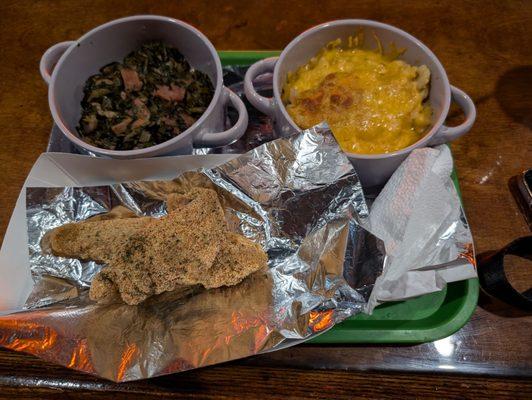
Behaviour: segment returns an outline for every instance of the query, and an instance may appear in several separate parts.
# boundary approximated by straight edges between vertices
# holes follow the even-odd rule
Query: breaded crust
[[[168,215],[158,219],[150,217],[90,220],[78,223],[72,223],[56,228],[47,235],[46,240],[54,255],[97,261],[108,265],[94,278],[90,292],[90,298],[100,302],[108,302],[120,296],[125,303],[133,305],[140,303],[150,296],[184,287],[200,284],[207,288],[236,285],[251,273],[267,266],[267,257],[261,247],[243,236],[228,231],[223,211],[215,191],[211,189],[194,188],[185,194],[173,194],[168,197],[167,203]]]
[[[111,249],[118,247],[134,233],[144,228],[149,224],[153,222],[153,218],[145,217],[140,218],[136,218],[101,220],[93,221],[89,220],[78,223],[68,223],[52,230],[45,237],[54,255],[65,257],[77,258],[85,260],[93,260],[107,263],[111,256]]]
[[[238,284],[249,275],[266,267],[268,258],[262,247],[241,235],[231,232],[227,232],[222,242],[221,249],[208,273],[203,275],[200,282],[206,289],[224,286],[232,286]]]

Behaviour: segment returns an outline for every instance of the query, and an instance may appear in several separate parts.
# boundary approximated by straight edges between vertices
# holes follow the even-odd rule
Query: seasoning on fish
[[[101,68],[100,73],[90,77],[85,84],[81,118],[77,130],[83,140],[97,147],[114,150],[128,150],[145,148],[162,143],[175,137],[190,127],[204,113],[211,101],[214,93],[212,82],[205,73],[193,69],[178,50],[159,42],[152,42],[144,45],[137,50],[132,52],[120,63],[115,62]]]
[[[115,301],[121,298],[126,304],[135,305],[154,295],[197,285],[201,285],[207,289],[236,285],[249,275],[266,267],[269,258],[260,245],[237,233],[230,231],[217,193],[212,189],[194,188],[185,193],[169,195],[167,199],[168,215],[160,218],[144,217],[136,218],[115,209],[115,216],[122,214],[123,218],[96,218],[60,226],[49,232],[43,240],[51,249],[54,255],[95,261],[107,264],[93,279],[89,295],[91,299],[103,303]]]

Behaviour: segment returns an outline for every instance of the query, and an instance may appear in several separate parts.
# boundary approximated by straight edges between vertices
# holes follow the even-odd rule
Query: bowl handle
[[[226,87],[222,87],[224,91],[223,96],[223,104],[224,108],[231,104],[238,112],[239,117],[234,126],[225,131],[213,133],[205,133],[198,135],[198,137],[194,139],[193,144],[194,147],[219,147],[228,145],[242,137],[246,130],[248,125],[248,114],[244,103],[236,94]]]
[[[252,105],[260,111],[271,117],[274,115],[274,102],[273,98],[268,98],[260,95],[255,89],[253,85],[253,80],[260,75],[269,72],[273,72],[275,65],[278,61],[278,57],[271,57],[259,61],[250,66],[245,75],[244,82],[244,88],[245,96]]]
[[[446,143],[454,140],[462,136],[470,130],[476,118],[476,108],[471,98],[463,91],[451,85],[451,95],[452,101],[456,102],[462,109],[465,115],[465,121],[459,125],[454,127],[450,127],[443,125],[430,142],[429,145],[436,145]]]
[[[64,41],[56,44],[47,49],[41,58],[39,67],[41,75],[45,82],[48,84],[50,83],[52,73],[55,66],[58,61],[63,54],[75,41]]]

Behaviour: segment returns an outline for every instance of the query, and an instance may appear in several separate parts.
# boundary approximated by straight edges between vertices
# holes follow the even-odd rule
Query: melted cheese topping
[[[428,94],[430,71],[426,66],[412,66],[400,60],[395,60],[385,56],[379,52],[357,48],[339,48],[339,41],[335,41],[323,49],[308,63],[289,75],[286,83],[283,88],[283,100],[288,112],[296,124],[303,129],[311,127],[323,121],[327,121],[340,145],[347,152],[368,154],[387,153],[407,147],[420,139],[431,123],[431,107],[423,102]]]

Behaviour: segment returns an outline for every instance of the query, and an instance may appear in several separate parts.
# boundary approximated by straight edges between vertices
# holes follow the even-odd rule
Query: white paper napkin
[[[414,150],[393,175],[375,201],[370,211],[369,223],[367,229],[384,241],[387,255],[383,273],[376,281],[366,312],[371,313],[375,306],[384,302],[403,300],[443,289],[446,283],[477,277],[475,266],[471,263],[473,251],[472,240],[457,192],[450,176],[453,168],[453,161],[449,148],[445,145],[434,148],[425,148]]]

